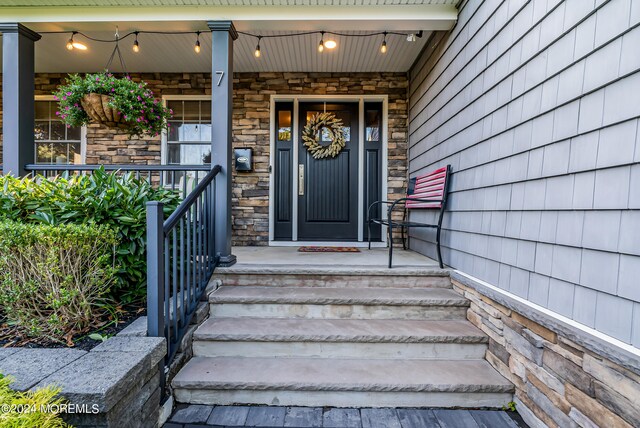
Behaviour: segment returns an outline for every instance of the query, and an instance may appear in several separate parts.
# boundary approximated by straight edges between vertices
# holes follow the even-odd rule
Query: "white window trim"
[[[87,126],[83,125],[81,128],[81,137],[80,141],[81,145],[81,164],[86,164],[86,159],[87,137]],[[34,97],[34,101],[56,101],[53,95],[37,95]],[[33,163],[36,164],[36,159],[37,153],[34,152],[34,156]],[[34,139],[34,149],[36,142]]]
[[[167,107],[167,101],[207,101],[211,100],[211,95],[162,95],[162,106]],[[163,129],[161,136],[161,165],[167,165],[168,142],[168,138],[167,131]]]

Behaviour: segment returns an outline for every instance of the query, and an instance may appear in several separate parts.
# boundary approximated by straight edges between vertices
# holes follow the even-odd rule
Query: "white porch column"
[[[232,230],[232,216],[231,212],[232,198],[232,113],[233,105],[232,101],[233,91],[233,41],[239,37],[232,21],[208,21],[208,25],[212,33],[212,104],[211,163],[212,167],[217,164],[221,166],[221,171],[216,178],[215,197],[215,250],[220,257],[219,266],[232,266],[236,261],[236,257],[231,254]]]
[[[40,35],[19,23],[0,23],[0,30],[2,34],[3,52],[2,84],[4,133],[3,138],[3,173],[21,176],[26,174],[24,165],[34,163],[34,127],[35,123],[34,88],[35,75],[34,42],[40,39]]]

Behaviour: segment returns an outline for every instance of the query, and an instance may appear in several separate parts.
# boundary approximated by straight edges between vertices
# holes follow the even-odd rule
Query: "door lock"
[[[298,195],[300,196],[304,196],[304,164],[299,164],[298,169]]]

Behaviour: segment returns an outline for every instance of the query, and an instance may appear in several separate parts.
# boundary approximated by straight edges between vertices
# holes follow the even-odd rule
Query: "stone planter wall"
[[[85,405],[83,412],[64,413],[62,417],[76,428],[89,427],[158,427],[161,410],[160,369],[166,353],[166,341],[162,338],[114,336],[88,352],[74,349],[46,349],[0,348],[0,373],[13,376],[16,380],[11,386],[18,391],[50,385],[56,385],[62,388],[61,395],[76,407]]]
[[[270,94],[320,95],[376,95],[385,94],[389,96],[388,123],[388,199],[400,198],[406,193],[407,171],[408,106],[407,97],[408,80],[406,73],[235,73],[234,77],[233,122],[233,144],[237,147],[249,147],[253,149],[254,171],[240,174],[233,173],[233,245],[264,245],[268,244],[269,180],[269,149]],[[86,164],[139,164],[148,165],[159,164],[161,160],[161,137],[130,138],[122,132],[97,125],[89,125],[87,131]],[[203,73],[131,73],[132,80],[144,79],[158,98],[164,95],[211,95],[211,75]],[[66,74],[36,74],[36,95],[51,95],[62,82]],[[2,133],[2,114],[0,110],[0,140]],[[2,157],[2,148],[0,143],[0,164]]]
[[[617,352],[588,336],[551,320],[546,323],[544,317],[533,311],[528,311],[508,299],[500,299],[498,293],[488,298],[483,287],[459,275],[452,274],[452,282],[455,290],[471,300],[471,306],[468,310],[467,318],[490,337],[489,346],[486,356],[488,362],[516,386],[515,402],[517,411],[532,428],[549,426],[553,428],[578,427],[627,428],[640,426],[640,359],[623,351]]]

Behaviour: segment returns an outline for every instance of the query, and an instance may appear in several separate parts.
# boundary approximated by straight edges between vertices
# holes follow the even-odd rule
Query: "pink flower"
[[[75,108],[76,107],[79,107],[78,103],[74,103]]]
[[[137,96],[137,100],[140,101],[143,99],[139,96]]]
[[[67,92],[66,94],[67,96],[71,96],[72,94],[72,92]]]
[[[66,100],[68,98],[65,96],[63,96],[63,100]]]
[[[56,95],[53,96],[54,100],[59,100],[58,96]]]
[[[115,88],[113,88],[112,87],[111,92],[115,92]]]
[[[57,111],[55,112],[56,116],[59,116],[61,114],[59,113],[61,112]]]

